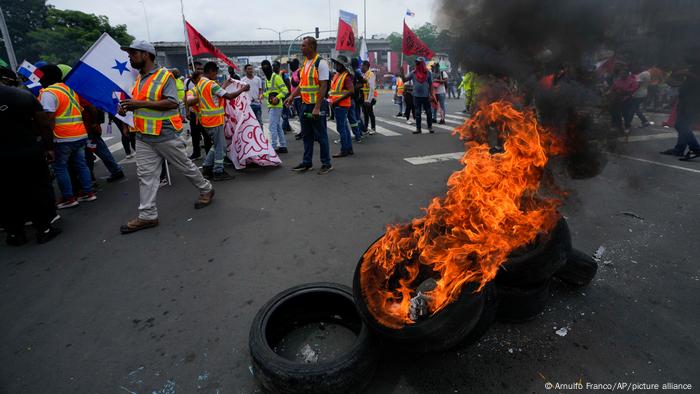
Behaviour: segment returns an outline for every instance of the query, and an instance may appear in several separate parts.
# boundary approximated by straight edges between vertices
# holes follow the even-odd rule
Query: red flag
[[[434,56],[434,52],[424,43],[420,39],[407,25],[404,19],[403,39],[403,43],[402,48],[403,54],[408,56],[415,55],[425,57],[427,61]]]
[[[192,56],[203,54],[209,54],[223,61],[223,62],[237,70],[239,69],[234,62],[218,49],[187,22],[185,22]]]
[[[338,51],[355,51],[355,39],[353,30],[351,25],[347,23],[341,19],[339,19],[337,39],[335,49]]]

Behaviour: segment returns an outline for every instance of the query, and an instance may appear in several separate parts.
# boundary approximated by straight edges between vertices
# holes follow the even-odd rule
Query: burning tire
[[[353,292],[356,304],[362,318],[372,331],[384,338],[387,344],[399,347],[403,350],[413,352],[437,352],[446,350],[463,343],[470,338],[474,342],[484,333],[492,321],[490,317],[492,311],[487,308],[487,300],[493,302],[493,291],[491,282],[480,291],[476,292],[479,283],[466,283],[457,299],[433,315],[398,328],[394,327],[388,327],[375,318],[369,309],[362,289],[360,275],[362,264],[362,257],[355,271],[353,286]],[[481,333],[476,332],[470,337],[470,333],[478,328]]]
[[[544,310],[547,301],[549,297],[550,279],[543,284],[529,287],[515,287],[498,284],[497,289],[499,300],[497,318],[499,321],[507,323],[520,323],[529,321],[533,319]]]
[[[370,381],[374,373],[378,357],[377,348],[367,327],[357,313],[350,287],[331,283],[313,283],[294,287],[284,291],[274,297],[261,308],[255,317],[250,331],[249,342],[253,374],[264,389],[275,393],[340,393],[361,391]]]
[[[459,346],[468,346],[478,341],[488,330],[495,321],[497,316],[498,308],[498,301],[497,290],[495,285],[490,285],[483,288],[483,293],[485,304],[479,319],[474,327],[461,342]]]
[[[532,244],[518,251],[512,252],[507,261],[500,266],[496,279],[497,283],[510,287],[514,286],[523,287],[531,287],[539,285],[549,280],[564,265],[571,250],[571,237],[567,222],[564,218],[560,218],[549,234],[541,236]]]
[[[576,286],[584,286],[590,283],[597,272],[598,265],[595,259],[590,255],[573,248],[569,254],[566,264],[555,274],[555,277],[568,284]]]

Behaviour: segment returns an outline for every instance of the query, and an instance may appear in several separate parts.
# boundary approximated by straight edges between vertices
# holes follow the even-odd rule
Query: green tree
[[[95,15],[72,10],[59,10],[49,5],[46,20],[46,27],[38,28],[28,34],[40,59],[53,63],[63,63],[71,65],[75,63],[105,31],[120,44],[127,44],[134,38],[127,33],[126,25],[110,26],[108,17]]]
[[[20,63],[23,59],[36,59],[38,54],[34,48],[29,33],[34,30],[45,26],[47,13],[46,0],[0,0],[0,6],[2,9],[17,59]],[[4,54],[4,41],[3,44],[3,52]]]

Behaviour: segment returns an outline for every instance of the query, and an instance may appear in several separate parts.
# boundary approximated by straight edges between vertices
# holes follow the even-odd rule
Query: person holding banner
[[[121,226],[120,230],[122,234],[126,234],[157,226],[159,224],[156,200],[160,182],[159,177],[163,160],[166,160],[180,170],[183,174],[199,191],[199,197],[194,205],[195,209],[203,208],[211,204],[215,192],[211,183],[205,179],[197,167],[188,157],[186,151],[186,141],[178,134],[182,129],[182,119],[178,110],[177,89],[174,78],[168,70],[155,64],[156,50],[150,42],[135,39],[130,46],[120,48],[128,53],[131,66],[140,71],[132,90],[132,98],[119,102],[119,114],[123,116],[129,111],[133,112],[134,124],[132,130],[137,132],[136,151],[137,175],[139,179],[140,201],[138,217]]]
[[[264,96],[266,99],[269,112],[269,129],[271,137],[271,142],[274,150],[278,153],[288,153],[284,131],[282,125],[282,116],[283,100],[290,93],[282,77],[278,73],[274,71],[271,63],[267,60],[262,60],[261,67],[265,77],[265,89]]]
[[[312,169],[313,152],[314,140],[319,142],[322,166],[318,173],[319,175],[328,174],[332,169],[325,113],[326,106],[324,99],[328,91],[328,82],[330,74],[328,63],[317,54],[317,42],[314,37],[308,36],[303,38],[301,46],[301,52],[305,58],[300,74],[300,84],[285,101],[284,105],[288,107],[293,104],[294,97],[301,96],[302,102],[302,111],[299,115],[303,135],[304,151],[302,162],[291,170],[299,172],[305,172]]]
[[[425,111],[427,124],[429,133],[433,133],[432,120],[431,98],[435,98],[432,92],[432,77],[425,63],[426,59],[423,57],[417,57],[415,63],[415,68],[409,75],[404,78],[405,82],[413,81],[413,97],[415,110],[416,130],[413,134],[421,134],[421,122],[422,112]]]
[[[235,178],[224,170],[224,161],[226,146],[226,138],[224,132],[224,121],[225,117],[224,106],[224,99],[234,99],[244,92],[250,90],[250,86],[246,85],[235,92],[227,92],[215,82],[219,69],[215,62],[209,62],[204,65],[204,71],[203,76],[196,71],[191,78],[196,84],[194,97],[187,100],[189,105],[198,104],[200,111],[200,118],[202,125],[213,141],[213,148],[209,150],[203,162],[203,173],[205,177],[214,181],[221,181],[230,180]]]

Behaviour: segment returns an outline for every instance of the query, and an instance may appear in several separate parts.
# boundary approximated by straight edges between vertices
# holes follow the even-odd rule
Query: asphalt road
[[[98,201],[60,212],[63,235],[46,245],[31,244],[15,249],[0,244],[0,393],[251,393],[260,391],[249,370],[248,331],[255,312],[275,293],[297,284],[315,281],[331,281],[350,285],[357,260],[386,224],[406,221],[420,214],[431,198],[445,192],[447,177],[461,165],[449,154],[440,161],[423,157],[464,151],[461,142],[445,128],[435,134],[411,135],[412,127],[393,117],[397,110],[384,95],[376,107],[382,132],[355,146],[355,156],[334,160],[334,171],[324,176],[292,173],[289,169],[300,161],[303,146],[292,138],[282,168],[252,169],[236,173],[236,180],[219,184],[213,206],[195,212],[196,191],[180,174],[173,174],[173,185],[159,191],[160,227],[127,236],[119,235],[118,226],[136,214],[138,191],[134,162],[122,160],[128,179],[113,185],[101,180]],[[601,175],[588,181],[563,181],[571,193],[565,209],[577,248],[592,253],[601,250],[601,264],[596,280],[586,289],[553,286],[549,307],[537,320],[521,325],[495,324],[478,344],[441,354],[427,355],[385,353],[369,391],[373,393],[504,393],[545,392],[545,383],[675,383],[700,385],[696,369],[700,362],[700,305],[697,230],[700,201],[700,163],[683,163],[657,152],[674,144],[674,130],[655,128],[634,130],[630,142],[620,144]],[[449,100],[450,127],[461,121],[461,101]],[[108,140],[118,160],[125,159],[118,137]],[[97,165],[99,176],[107,175],[102,165]],[[566,326],[565,337],[555,333]]]

